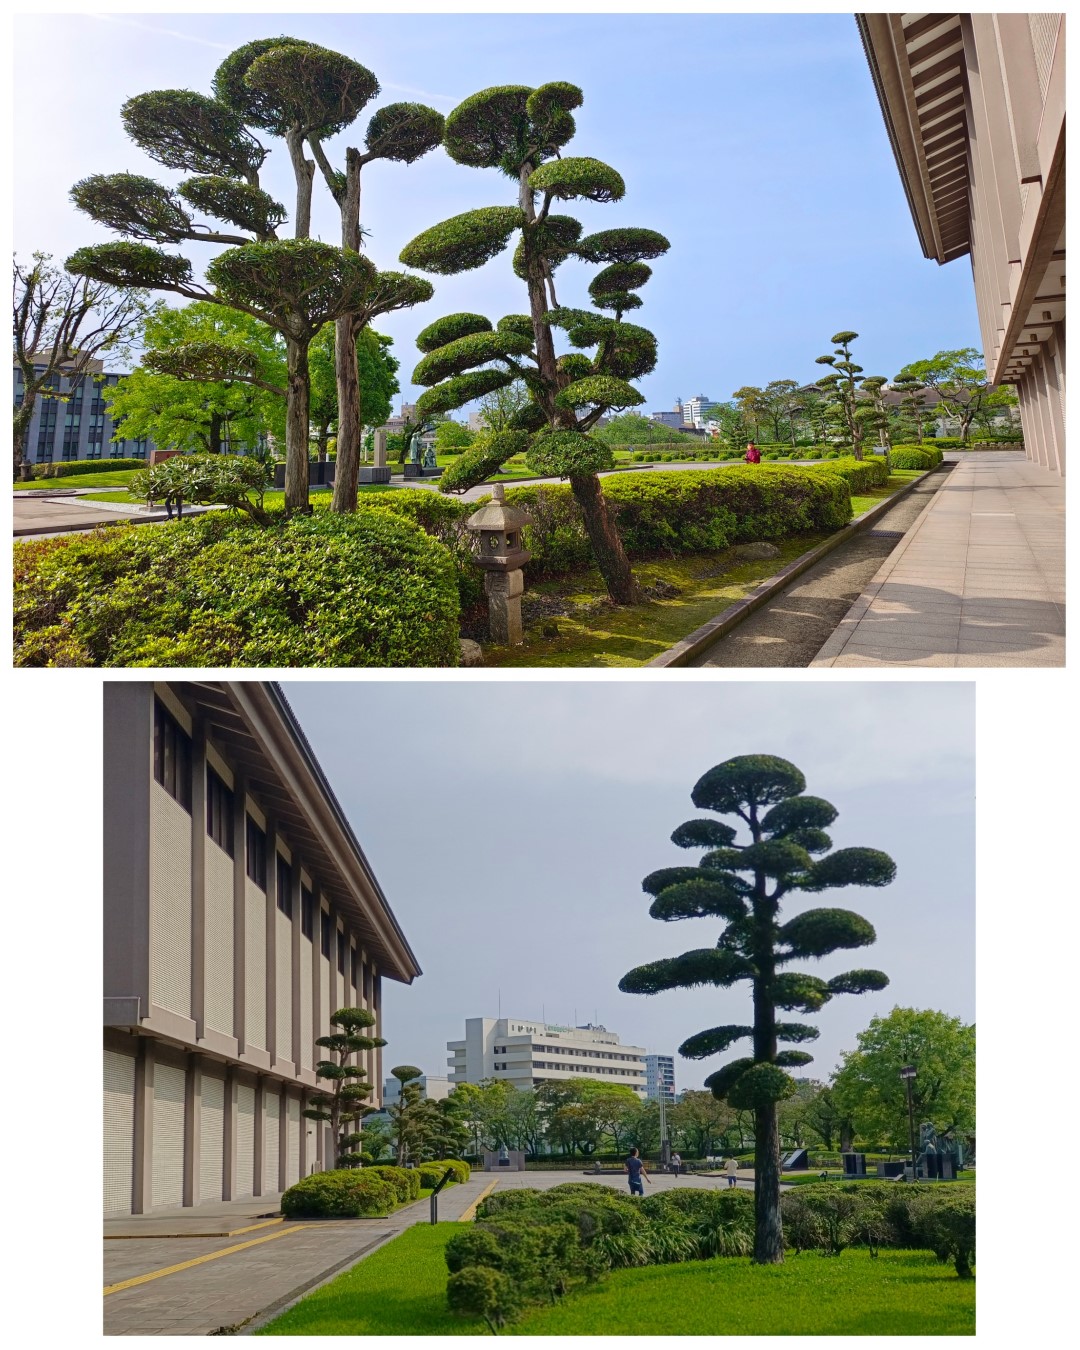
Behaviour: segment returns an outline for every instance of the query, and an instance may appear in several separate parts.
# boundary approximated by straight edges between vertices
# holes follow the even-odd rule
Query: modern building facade
[[[698,428],[705,427],[709,411],[716,406],[715,402],[702,394],[693,397],[682,404],[684,419],[686,423]]]
[[[88,373],[76,378],[57,374],[52,377],[51,387],[65,399],[38,396],[27,436],[25,453],[27,462],[44,464],[61,461],[130,458],[148,459],[154,446],[150,438],[111,440],[117,426],[109,416],[102,390],[104,386],[115,386],[123,374],[106,372],[101,361],[90,361]],[[20,406],[24,398],[24,384],[22,372],[16,364],[13,369],[15,406]]]
[[[618,1035],[601,1026],[569,1027],[510,1018],[501,1019],[467,1018],[464,1039],[447,1043],[450,1084],[478,1083],[488,1078],[508,1082],[517,1088],[528,1089],[545,1082],[580,1077],[632,1087],[644,1097],[646,1085],[644,1048],[621,1045]]]
[[[382,979],[411,983],[421,970],[283,694],[273,683],[115,682],[104,685],[104,1208],[108,1215],[275,1195],[298,1178],[325,1167],[333,1154],[327,1127],[301,1116],[318,1084],[313,1067],[324,1054],[314,1040],[331,1032],[329,1017],[339,1006],[365,1007],[373,1013],[381,1036]],[[382,1051],[361,1055],[378,1106]]]
[[[454,1084],[446,1077],[425,1074],[415,1081],[420,1087],[420,1100],[443,1100],[449,1096]],[[382,1103],[384,1108],[399,1103],[401,1092],[401,1082],[396,1078],[388,1075],[383,1082]]]
[[[1013,383],[1018,393],[1027,456],[1059,475],[1065,470],[1065,14],[860,14],[856,16],[890,139],[924,255],[942,264],[970,256],[987,373],[993,384]]]
[[[647,1054],[645,1058],[646,1086],[646,1097],[650,1100],[659,1101],[662,1095],[667,1102],[674,1102],[676,1094],[675,1085],[675,1064],[673,1055]]]

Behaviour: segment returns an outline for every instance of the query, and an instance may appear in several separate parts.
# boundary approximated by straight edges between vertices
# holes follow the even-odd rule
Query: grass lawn
[[[129,469],[110,472],[82,473],[60,478],[49,478],[35,479],[29,482],[19,482],[12,484],[15,491],[40,490],[63,490],[76,487],[115,488],[125,488],[137,470]],[[125,495],[113,500],[132,500]]]
[[[805,1252],[776,1267],[754,1267],[744,1257],[615,1271],[594,1287],[575,1292],[553,1307],[538,1308],[504,1330],[507,1334],[530,1335],[883,1335],[974,1335],[975,1284],[957,1279],[951,1264],[939,1264],[929,1253],[884,1251],[874,1260],[861,1248],[833,1258]],[[256,1335],[488,1335],[486,1325],[478,1319],[452,1317],[445,1304],[446,1268],[442,1250],[458,1224],[417,1224],[342,1275],[306,1297]]]
[[[809,534],[782,541],[777,559],[739,564],[722,553],[695,554],[634,564],[634,574],[645,587],[664,583],[678,588],[678,595],[650,600],[637,606],[617,607],[610,604],[598,570],[528,586],[525,598],[546,597],[557,604],[572,607],[569,614],[554,614],[558,637],[545,637],[533,626],[521,648],[484,647],[486,666],[561,666],[616,667],[643,665],[755,588],[761,582],[829,536],[822,534]]]

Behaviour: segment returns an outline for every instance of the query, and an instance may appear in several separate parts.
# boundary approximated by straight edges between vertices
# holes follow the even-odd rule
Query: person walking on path
[[[631,1195],[644,1196],[642,1177],[649,1179],[643,1160],[639,1157],[639,1150],[634,1147],[625,1161],[624,1170],[629,1174],[629,1189]]]
[[[736,1187],[738,1165],[735,1157],[729,1157],[725,1163],[724,1170],[727,1177],[729,1189]]]
[[[762,461],[760,452],[753,442],[749,442],[746,449],[745,460],[748,464],[758,464]]]
[[[681,1175],[680,1174],[682,1163],[681,1155],[676,1151],[671,1156],[671,1162],[672,1170],[675,1176]]]

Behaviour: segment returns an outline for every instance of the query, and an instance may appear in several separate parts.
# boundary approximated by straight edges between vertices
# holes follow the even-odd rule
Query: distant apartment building
[[[617,1034],[601,1026],[570,1027],[510,1018],[499,1019],[467,1018],[464,1039],[447,1043],[450,1084],[477,1083],[489,1078],[510,1083],[519,1089],[533,1088],[543,1082],[582,1077],[629,1086],[644,1097],[646,1085],[644,1048],[622,1045]]]
[[[1012,383],[1017,391],[1027,456],[1060,475],[1065,471],[1065,14],[857,14],[856,16],[885,123],[924,255],[943,264],[964,256],[970,257],[987,372],[992,384]]]
[[[659,1101],[662,1094],[667,1102],[675,1101],[675,1062],[673,1056],[656,1054],[646,1054],[644,1058],[646,1078],[646,1097],[650,1100]]]
[[[104,684],[104,1209],[117,1215],[276,1195],[297,1179],[328,1166],[334,1155],[328,1127],[302,1117],[313,1092],[326,1089],[313,1070],[325,1053],[314,1041],[331,1032],[330,1015],[343,1005],[371,1010],[375,1034],[382,1035],[382,979],[410,983],[421,971],[372,870],[282,693],[272,682],[133,682]],[[381,1050],[360,1056],[377,1104],[382,1076]]]
[[[650,420],[681,431],[685,426],[681,409],[674,411],[661,411],[650,414]]]
[[[454,1085],[449,1078],[424,1074],[414,1081],[420,1086],[420,1100],[442,1100],[448,1097]],[[401,1094],[401,1083],[397,1078],[390,1076],[384,1079],[382,1100],[383,1108],[399,1103]]]
[[[103,394],[103,386],[115,386],[124,374],[105,371],[100,359],[88,362],[88,373],[73,379],[69,375],[53,374],[49,387],[63,398],[38,395],[25,443],[25,458],[28,463],[46,464],[63,461],[132,458],[148,459],[155,445],[149,438],[112,440],[116,425],[108,413]],[[13,371],[15,407],[21,406],[26,395],[22,370],[15,364]],[[37,367],[39,375],[47,367]]]
[[[716,406],[715,401],[700,393],[682,404],[682,409],[685,423],[698,428],[704,428],[709,411]]]

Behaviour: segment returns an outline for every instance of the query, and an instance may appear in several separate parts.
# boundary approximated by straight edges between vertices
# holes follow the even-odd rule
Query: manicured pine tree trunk
[[[356,346],[359,324],[358,316],[350,314],[337,319],[335,326],[335,366],[338,405],[337,446],[332,510],[344,513],[356,511],[357,504],[362,412]],[[346,182],[340,201],[343,248],[360,252],[360,154],[354,147],[346,150]]]
[[[285,482],[285,508],[287,513],[306,514],[310,512],[309,497],[309,463],[308,459],[310,384],[308,364],[308,342],[286,337],[287,357],[286,465]]]
[[[769,1102],[755,1108],[755,1245],[753,1259],[756,1264],[783,1263],[783,1241],[780,1205],[780,1159],[777,1103]],[[767,878],[763,872],[756,871],[752,905],[756,935],[754,960],[759,972],[753,983],[754,1023],[754,1059],[759,1062],[772,1062],[777,1052],[775,1010],[769,990],[775,975],[773,928],[775,904],[767,898]],[[750,806],[749,823],[754,844],[760,843],[763,835],[756,806]]]
[[[570,477],[571,490],[582,512],[584,525],[596,562],[612,600],[619,604],[633,604],[638,597],[638,589],[621,540],[611,520],[597,474]],[[573,414],[556,409],[553,400],[559,388],[559,375],[550,325],[547,321],[547,275],[542,258],[530,256],[527,229],[525,233],[527,281],[539,372],[549,393],[550,403],[544,410],[556,423],[572,428],[575,424]],[[533,192],[527,182],[533,166],[524,165],[520,174],[519,204],[531,224],[536,218]]]

